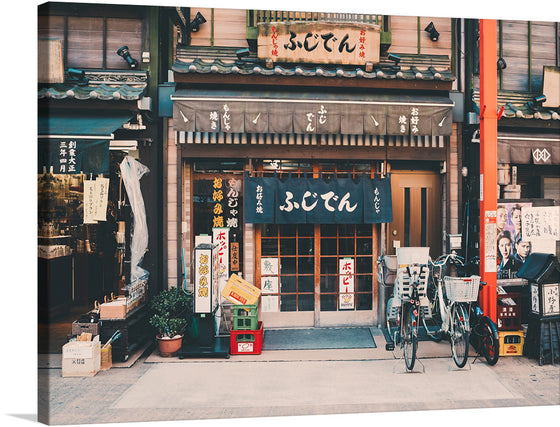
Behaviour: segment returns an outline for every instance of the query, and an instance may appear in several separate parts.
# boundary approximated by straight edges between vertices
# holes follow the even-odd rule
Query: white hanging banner
[[[83,220],[84,224],[95,224],[98,222],[95,218],[97,212],[96,207],[96,184],[94,180],[84,180],[84,187]]]
[[[98,221],[106,221],[106,216],[108,200],[109,182],[109,178],[98,177],[95,181],[95,212],[94,219]]]
[[[339,310],[348,309],[354,309],[355,302],[354,297],[354,259],[349,258],[339,259]]]
[[[279,265],[278,258],[261,258],[261,275],[265,276],[266,275],[278,275],[279,273]]]
[[[217,289],[218,308],[215,314],[215,324],[216,336],[220,335],[221,315],[222,315],[221,304],[227,300],[221,295],[226,285],[229,278],[229,253],[230,249],[229,244],[229,228],[225,227],[221,227],[219,228],[213,228],[213,243],[215,247],[215,253],[217,260],[217,283],[218,291]]]
[[[271,276],[267,277],[261,277],[261,290],[262,294],[278,294],[279,290],[279,281],[277,276]]]
[[[262,296],[261,299],[261,311],[264,312],[279,312],[279,296],[277,295],[272,295],[268,296]]]

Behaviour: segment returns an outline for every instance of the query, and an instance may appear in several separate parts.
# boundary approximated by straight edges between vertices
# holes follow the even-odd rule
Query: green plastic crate
[[[237,331],[238,330],[257,330],[258,326],[258,304],[252,305],[232,305],[233,322],[232,329]]]

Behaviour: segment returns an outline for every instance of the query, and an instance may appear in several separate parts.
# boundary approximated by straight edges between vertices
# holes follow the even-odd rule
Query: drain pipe
[[[383,274],[379,274],[380,267],[378,262],[378,318],[377,327],[380,328],[386,323],[385,294],[385,289],[384,278]],[[387,223],[381,223],[381,227],[380,250],[380,257],[382,257],[386,254],[387,244]],[[388,165],[386,161],[381,163],[381,176],[384,177]]]
[[[384,278],[383,274],[379,274],[381,268],[382,270],[382,266],[378,263],[378,303],[378,323],[377,327],[381,329],[386,322],[385,315],[386,317],[385,302],[385,289]],[[381,223],[380,255],[380,258],[384,256],[386,252],[386,223]]]

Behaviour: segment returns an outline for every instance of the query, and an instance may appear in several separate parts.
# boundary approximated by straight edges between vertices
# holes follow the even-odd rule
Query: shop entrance
[[[393,210],[394,214],[392,223],[388,225],[387,252],[395,255],[396,247],[417,246],[430,247],[430,255],[433,259],[441,254],[441,235],[442,231],[441,208],[441,181],[439,173],[426,171],[393,171],[391,179]]]
[[[255,226],[256,260],[256,279],[262,291],[261,304],[261,317],[268,327],[314,327],[370,325],[374,322],[375,299],[377,295],[374,272],[377,256],[378,224],[268,224]],[[298,162],[287,162],[277,161],[275,171],[282,172],[282,168],[291,167],[292,173],[319,173],[341,176],[352,174],[371,173],[375,166],[368,162],[341,163],[343,162],[305,164]],[[262,167],[267,172],[267,161]]]
[[[282,326],[331,326],[370,325],[373,321],[373,285],[375,238],[374,225],[369,224],[347,225],[271,225],[259,226],[257,232],[259,267],[262,296],[262,318],[267,320],[267,325]]]

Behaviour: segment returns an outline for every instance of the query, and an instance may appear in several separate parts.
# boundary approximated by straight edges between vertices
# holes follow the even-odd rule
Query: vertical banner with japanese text
[[[212,313],[212,252],[211,245],[200,245],[206,248],[196,248],[194,252],[195,254],[194,258],[195,263],[194,268],[194,313]]]
[[[201,174],[195,177],[193,188],[193,225],[195,234],[206,234],[213,236],[212,228],[223,228],[228,229],[228,272],[243,272],[243,180],[241,176],[236,174]]]
[[[339,310],[350,309],[354,309],[355,302],[354,295],[354,259],[348,258],[339,259]]]

